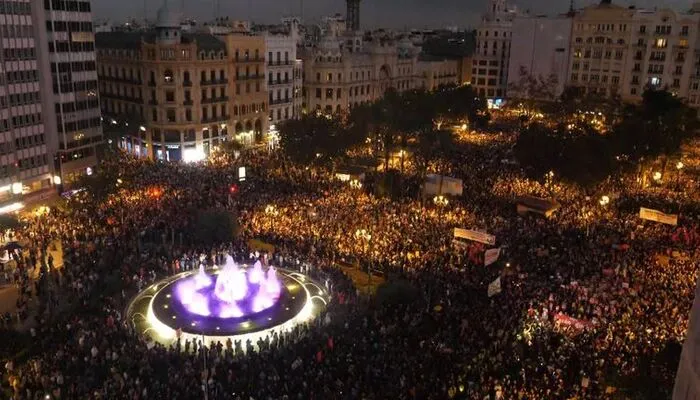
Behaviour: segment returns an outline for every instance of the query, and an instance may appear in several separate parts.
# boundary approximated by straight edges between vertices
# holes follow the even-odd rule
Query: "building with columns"
[[[382,97],[390,87],[399,91],[414,89],[418,86],[416,81],[419,49],[406,34],[402,37],[382,32],[371,32],[364,33],[360,31],[360,17],[359,0],[347,0],[348,14],[345,25],[333,24],[326,27],[322,36],[303,49],[301,55],[304,65],[303,109],[307,112],[342,113],[357,105],[370,102]]]
[[[472,61],[473,65],[471,83],[479,95],[491,99],[505,97],[507,92],[509,62],[512,34],[512,22],[516,14],[514,9],[509,7],[505,0],[489,0],[488,10],[484,14],[477,30],[476,45]]]
[[[240,33],[221,34],[181,32],[180,17],[165,4],[159,11],[155,29],[150,31],[101,33],[97,35],[98,63],[100,82],[101,104],[104,114],[118,125],[125,121],[133,122],[113,140],[118,140],[121,147],[140,156],[173,161],[196,161],[207,156],[211,150],[223,141],[234,138],[246,144],[260,142],[268,129],[268,97],[265,76],[265,42],[263,37]]]

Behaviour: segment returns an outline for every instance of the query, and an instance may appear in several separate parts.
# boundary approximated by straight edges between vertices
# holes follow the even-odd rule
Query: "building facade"
[[[472,62],[472,73],[471,84],[480,96],[490,98],[502,98],[506,96],[509,68],[508,63],[511,49],[512,29],[512,21],[515,15],[515,11],[509,8],[505,0],[490,0],[487,12],[483,15],[482,20],[477,30],[476,46]]]
[[[684,14],[668,9],[645,10],[619,6],[608,0],[603,0],[598,4],[586,7],[574,17],[570,46],[571,50],[569,67],[570,71],[567,85],[608,96],[618,96],[625,101],[639,101],[646,88],[664,88],[688,100],[690,104],[696,107],[700,105],[699,77],[696,72],[696,50],[700,17],[696,9]]]
[[[71,185],[80,175],[89,174],[96,165],[103,143],[96,65],[95,42],[90,1],[82,0],[73,2],[59,1],[35,2],[34,19],[36,38],[45,43],[37,44],[41,49],[40,56],[42,63],[42,76],[50,77],[50,83],[45,84],[44,108],[49,107],[56,114],[49,119],[44,119],[45,130],[52,133],[46,141],[56,149],[53,159],[48,161],[53,163],[56,175],[61,179],[64,185]]]
[[[535,78],[543,82],[547,82],[550,87],[545,91],[551,94],[551,98],[542,100],[552,100],[561,95],[565,88],[569,75],[569,60],[570,38],[572,29],[573,15],[570,14],[552,17],[532,16],[517,16],[513,21],[511,47],[508,64],[508,80],[509,90],[513,91],[521,79]],[[517,94],[511,92],[511,96]]]
[[[35,28],[32,18],[32,3],[28,0],[13,2],[14,7],[4,7],[0,9],[0,97],[0,213],[7,212],[24,200],[24,195],[53,188],[53,171],[52,148],[44,120],[53,118],[51,113],[47,113],[42,104],[42,89],[41,78],[40,41],[35,39]]]
[[[367,36],[361,39],[352,33],[338,37],[329,31],[315,46],[306,49],[302,56],[304,64],[304,108],[307,112],[342,113],[360,104],[371,102],[383,96],[386,91],[391,88],[401,91],[417,88],[415,77],[417,73],[418,50],[408,38],[398,40],[388,36]]]
[[[268,102],[265,80],[265,44],[263,38],[242,33],[229,33],[218,36],[207,33],[189,33],[181,31],[179,15],[165,6],[159,10],[155,30],[145,32],[110,32],[97,35],[98,61],[103,112],[119,127],[123,121],[132,121],[129,127],[125,126],[112,140],[120,140],[120,146],[137,155],[164,160],[189,162],[201,160],[223,141],[234,138],[247,145],[261,141],[268,126]]]
[[[288,32],[280,34],[269,32],[264,33],[267,56],[266,62],[267,66],[267,81],[269,100],[269,121],[271,125],[276,125],[286,120],[298,117],[301,113],[301,90],[300,71],[303,67],[303,62],[297,58],[297,44],[299,40],[297,31],[295,26],[291,26]]]
[[[420,55],[418,59],[417,66],[416,86],[425,90],[432,91],[444,86],[458,85],[460,82],[459,69],[460,71],[460,61],[458,60],[426,55]]]

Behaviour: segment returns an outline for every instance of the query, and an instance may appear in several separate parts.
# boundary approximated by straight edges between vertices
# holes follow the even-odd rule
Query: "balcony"
[[[193,105],[193,101],[190,99],[183,101],[183,105],[187,106],[191,106]]]
[[[221,96],[223,97],[210,98],[206,98],[201,100],[202,105],[203,104],[207,104],[225,102],[229,101],[229,96]]]
[[[224,122],[228,121],[231,117],[229,115],[223,115],[219,116],[210,116],[206,118],[202,118],[202,123]]]
[[[265,78],[263,74],[254,75],[256,74],[254,74],[252,75],[245,76],[245,75],[236,76],[236,80],[238,81],[253,80],[257,80]]]
[[[149,100],[149,105],[158,105],[158,101],[153,99]]]
[[[293,64],[291,60],[289,61],[280,61],[274,62],[270,61],[267,65],[271,67],[278,66],[290,66]]]
[[[154,87],[156,86],[156,82],[154,81],[149,81],[148,84],[148,86]]]
[[[268,81],[268,86],[286,85],[292,83],[292,80],[288,79],[289,80],[280,80]]]
[[[193,82],[188,80],[183,82],[183,86],[187,87],[191,87],[193,83],[191,83]]]
[[[235,61],[237,63],[255,63],[264,62],[265,60],[265,58],[261,57],[256,57],[258,58],[252,57],[248,57],[250,58],[236,58]]]
[[[228,79],[224,78],[225,79],[204,80],[200,81],[200,85],[204,86],[207,85],[219,85],[226,84],[228,83]]]
[[[281,99],[273,100],[269,102],[270,105],[274,105],[290,103],[292,102],[292,98],[284,98],[286,99]]]

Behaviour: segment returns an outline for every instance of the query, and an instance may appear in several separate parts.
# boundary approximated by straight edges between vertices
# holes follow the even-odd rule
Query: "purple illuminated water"
[[[180,281],[176,284],[175,293],[176,298],[189,313],[206,317],[236,318],[262,311],[273,306],[280,297],[281,285],[274,268],[270,267],[267,272],[263,271],[261,264],[258,260],[250,270],[241,269],[233,260],[231,256],[227,256],[225,264],[217,275],[210,275],[205,272],[204,267],[200,266],[198,273]]]

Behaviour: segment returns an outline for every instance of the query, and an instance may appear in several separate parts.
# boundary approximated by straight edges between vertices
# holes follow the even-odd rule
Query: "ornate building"
[[[490,98],[505,98],[508,79],[508,63],[510,54],[512,31],[512,21],[515,16],[514,10],[508,8],[505,0],[490,0],[487,12],[482,16],[482,21],[477,30],[476,47],[473,58],[472,85],[480,96]]]
[[[344,112],[357,105],[373,101],[384,95],[385,91],[390,88],[402,91],[417,87],[414,77],[417,72],[418,50],[409,39],[399,41],[387,36],[366,36],[362,39],[354,40],[355,36],[345,35],[338,37],[329,32],[313,47],[307,48],[303,55],[304,63],[304,107],[307,112],[315,110],[327,113]]]
[[[131,121],[131,125],[116,138],[124,149],[141,156],[174,161],[195,161],[206,157],[213,148],[233,136],[247,145],[261,140],[268,127],[268,99],[265,81],[265,47],[264,38],[243,33],[229,33],[219,36],[208,33],[182,33],[179,16],[165,5],[159,10],[155,30],[146,32],[111,32],[97,34],[98,68],[100,80],[101,105],[104,113],[118,125],[125,121]]]

